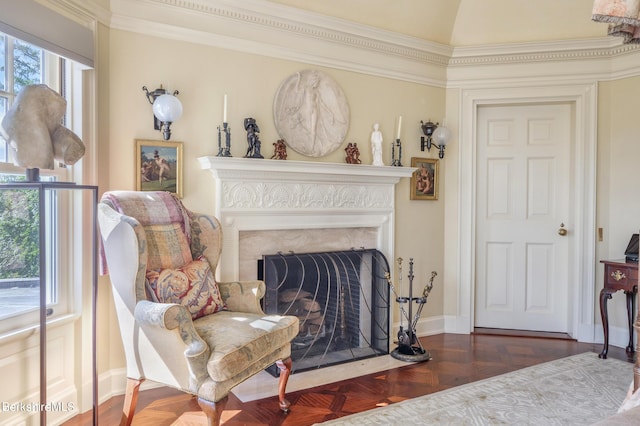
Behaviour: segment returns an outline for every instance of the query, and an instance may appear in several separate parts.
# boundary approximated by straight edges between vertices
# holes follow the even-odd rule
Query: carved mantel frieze
[[[265,160],[208,156],[198,158],[202,168],[211,171],[215,184],[215,215],[221,220],[224,238],[220,269],[220,278],[228,280],[246,277],[247,270],[253,271],[255,260],[265,253],[273,253],[290,248],[321,251],[342,243],[346,248],[365,246],[379,250],[392,259],[395,225],[395,186],[403,178],[409,178],[416,168],[297,161]]]
[[[216,210],[221,213],[226,210],[251,209],[266,209],[285,210],[296,209],[325,210],[348,209],[393,209],[395,184],[403,177],[410,177],[415,168],[403,167],[384,167],[361,165],[297,161],[260,160],[239,158],[211,157],[199,157],[201,167],[211,171],[222,192],[216,196]]]

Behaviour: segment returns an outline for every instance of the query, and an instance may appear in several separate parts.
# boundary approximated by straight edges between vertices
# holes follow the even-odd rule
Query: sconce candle
[[[397,131],[397,135],[396,139],[400,139],[401,129],[402,120],[402,116],[399,116],[398,123]]]
[[[227,123],[227,94],[224,95],[223,113],[223,123]]]
[[[434,146],[439,150],[438,155],[440,159],[444,158],[444,154],[445,148],[451,136],[451,132],[444,125],[440,126],[438,123],[434,123],[430,121],[425,122],[421,121],[421,128],[425,136],[421,136],[421,150],[424,151],[426,147],[429,152],[432,146]]]

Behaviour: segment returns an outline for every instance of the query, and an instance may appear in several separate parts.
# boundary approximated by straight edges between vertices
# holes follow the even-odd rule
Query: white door
[[[572,143],[572,107],[568,104],[533,104],[488,106],[478,108],[477,135],[476,285],[475,326],[479,327],[558,332],[568,332],[569,317],[568,300],[568,282],[569,242],[572,237],[570,218],[571,170],[570,154]],[[559,234],[561,226],[567,231],[566,237]]]

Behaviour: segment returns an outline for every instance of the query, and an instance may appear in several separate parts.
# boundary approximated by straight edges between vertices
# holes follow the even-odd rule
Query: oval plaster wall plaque
[[[349,107],[344,93],[338,84],[328,75],[318,70],[304,70],[295,73],[284,80],[279,87],[274,100],[274,120],[277,132],[290,148],[303,155],[313,157],[319,157],[327,155],[338,149],[345,139],[349,124]]]

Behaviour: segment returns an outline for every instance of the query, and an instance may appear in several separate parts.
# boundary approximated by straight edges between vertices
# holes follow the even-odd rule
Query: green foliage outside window
[[[0,190],[0,279],[15,278],[31,278],[39,276],[39,230],[38,191],[33,189],[22,189],[12,190]],[[0,182],[6,182],[13,177],[0,176]]]
[[[39,194],[37,190],[31,189],[22,190],[0,190],[0,279],[15,278],[33,278],[39,276]],[[0,33],[0,90],[7,90],[7,73],[13,76],[13,93],[16,94],[27,85],[41,83],[43,74],[43,50],[20,40],[13,39],[12,56],[6,51],[9,39],[6,35]],[[0,174],[0,183],[12,182],[25,179],[21,176]],[[0,137],[0,161],[7,161],[6,143]],[[6,111],[8,104],[6,98],[1,98],[0,103],[0,120]],[[7,57],[13,59],[10,63],[6,64]],[[8,71],[5,65],[9,65]]]
[[[42,50],[27,43],[15,39],[14,48],[14,93],[18,93],[21,89],[30,84],[36,84],[41,82],[42,74]]]

